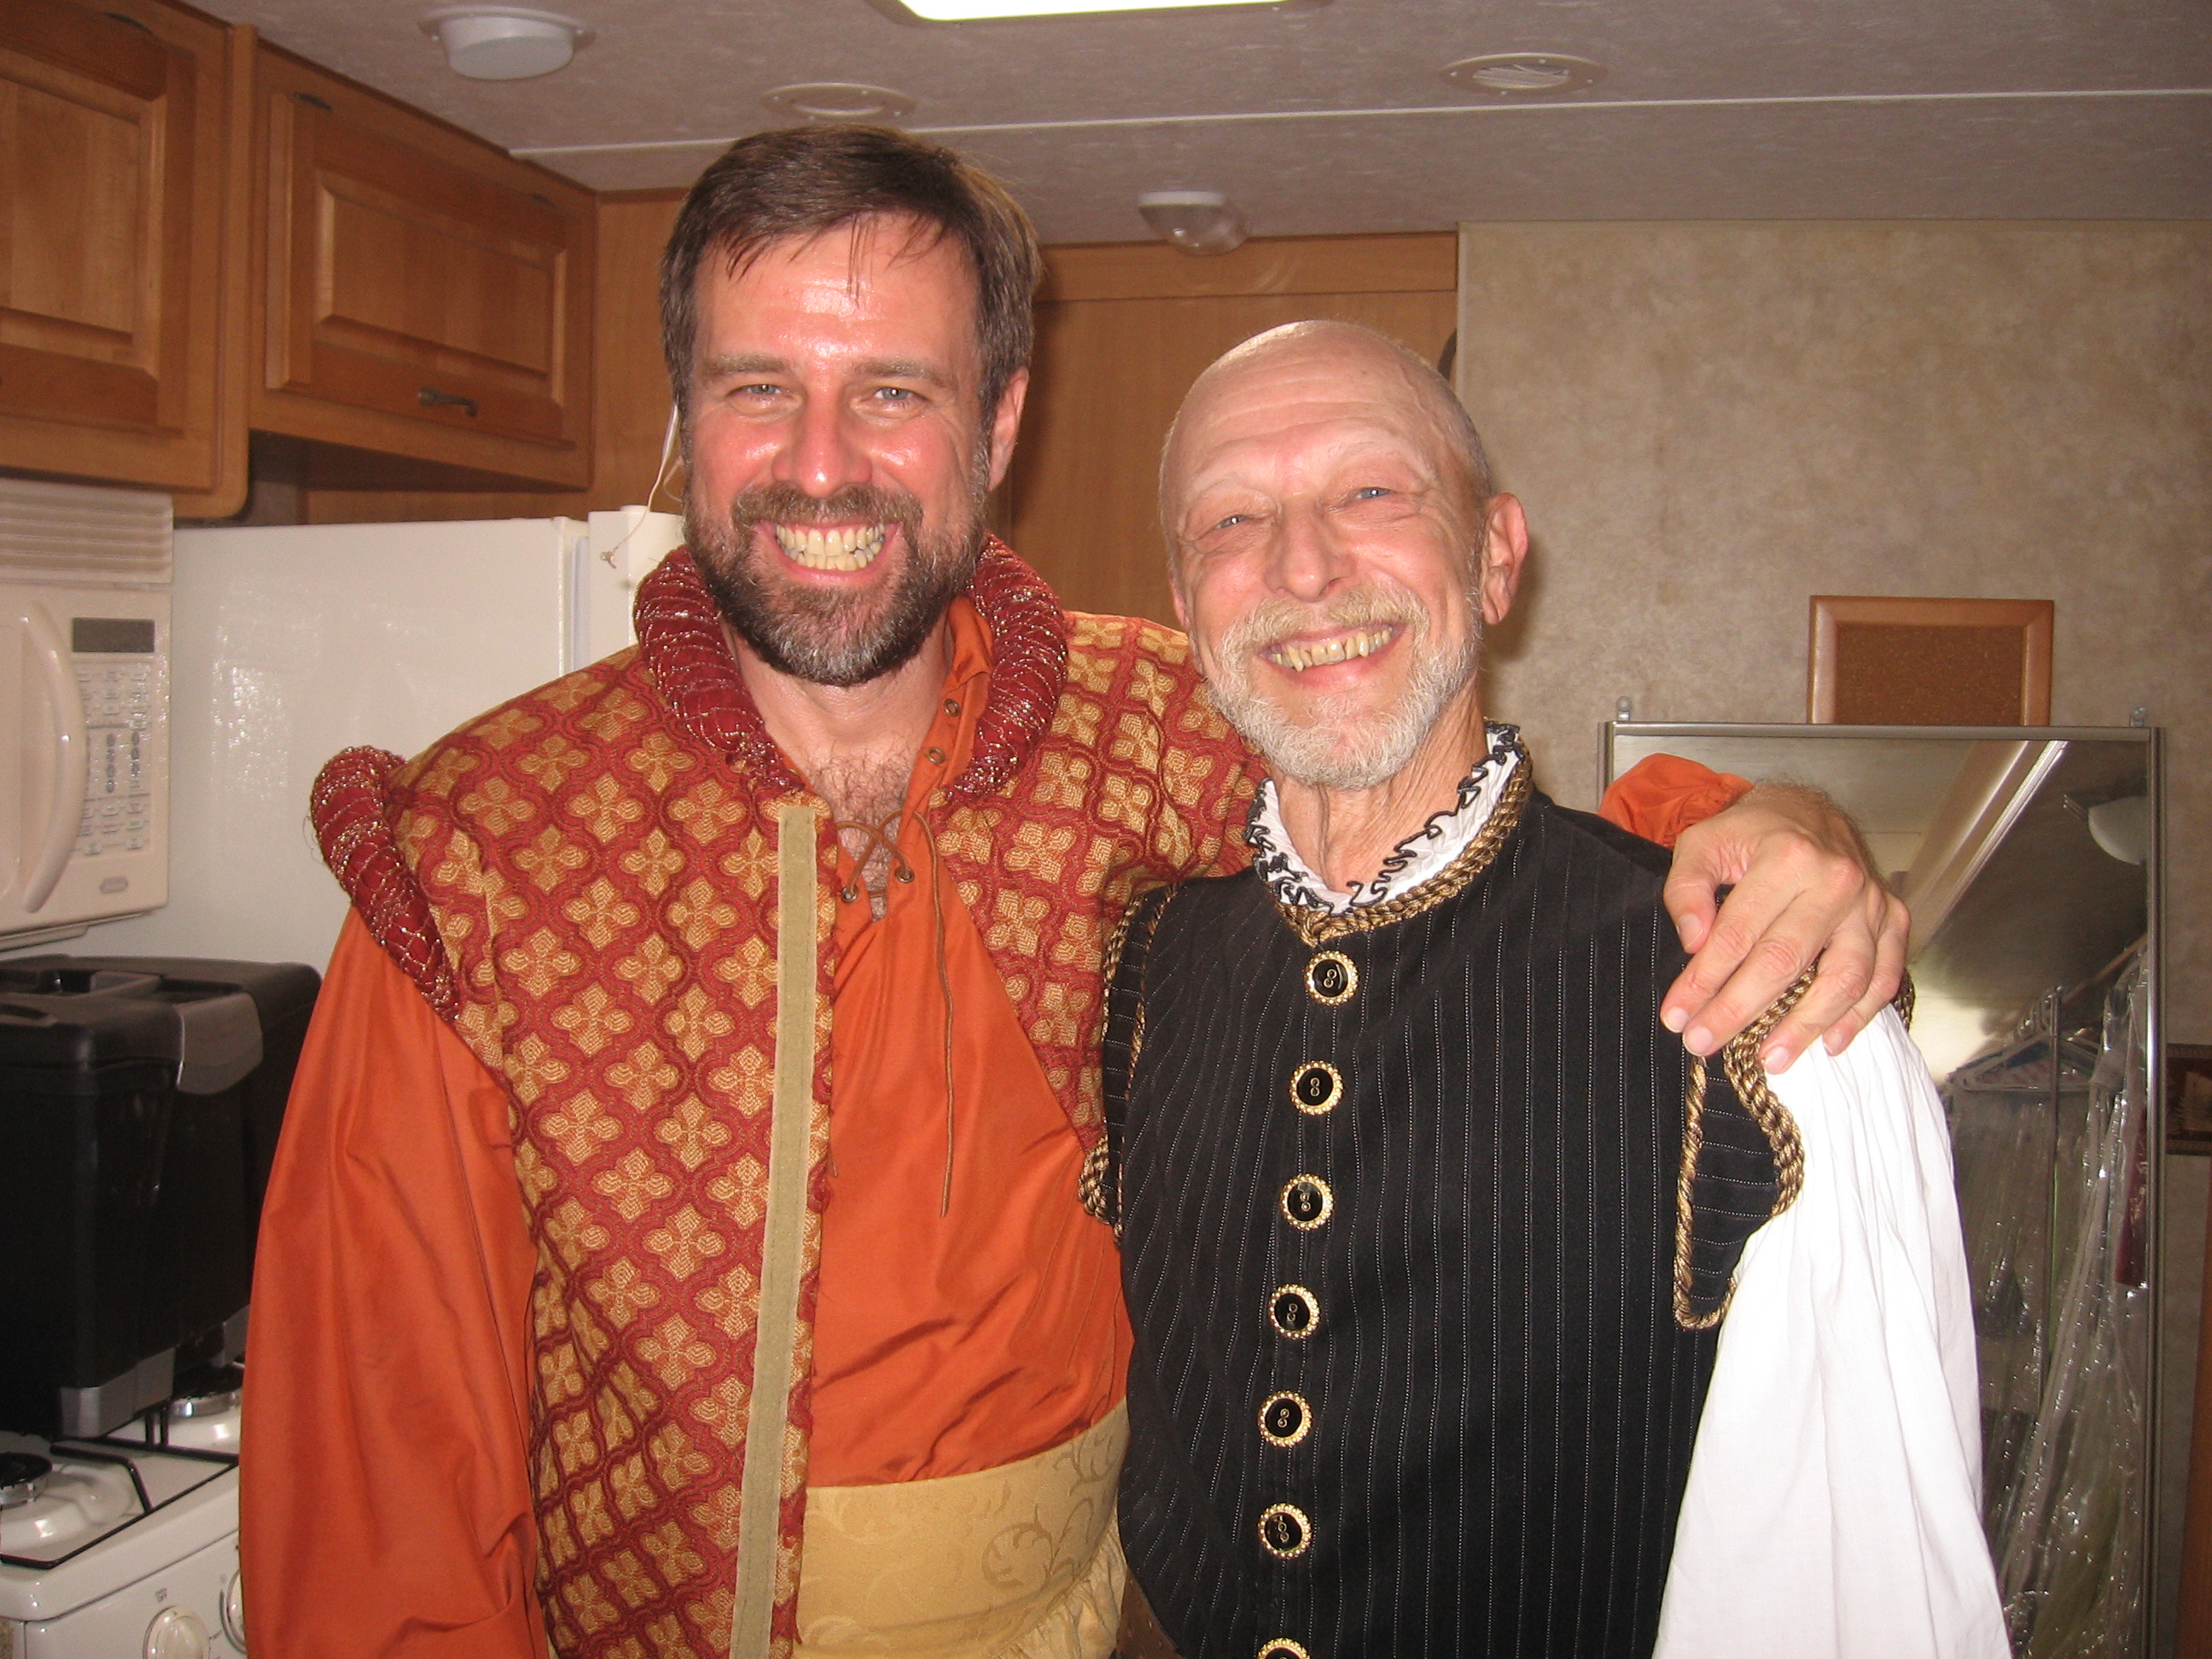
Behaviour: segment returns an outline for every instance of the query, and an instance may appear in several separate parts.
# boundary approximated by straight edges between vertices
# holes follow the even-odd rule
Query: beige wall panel
[[[1805,716],[1808,597],[1815,592],[2042,599],[2056,601],[2052,718],[2057,724],[2122,725],[2137,703],[2169,732],[2169,1028],[2176,1040],[2212,1041],[2212,224],[1487,224],[1465,228],[1462,250],[1460,390],[1496,458],[1501,482],[1527,502],[1537,548],[1520,610],[1493,639],[1490,707],[1527,728],[1542,783],[1570,805],[1593,800],[1597,728],[1626,695],[1642,720],[1797,721]]]
[[[1382,331],[1434,362],[1454,326],[1454,297],[1439,292],[1306,293],[1082,300],[1041,304],[1035,380],[1013,472],[1010,539],[1074,609],[1175,621],[1155,508],[1159,448],[1180,401],[1198,374],[1219,354],[1255,333],[1285,322],[1322,317],[1361,322]],[[1373,239],[1386,248],[1408,239]]]

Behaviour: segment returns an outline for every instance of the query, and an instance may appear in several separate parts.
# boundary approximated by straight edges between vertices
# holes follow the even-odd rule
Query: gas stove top
[[[220,1603],[234,1602],[239,1425],[236,1372],[196,1394],[149,1413],[125,1432],[94,1439],[53,1440],[0,1431],[0,1620],[22,1620],[30,1637],[106,1620],[79,1610],[113,1602],[132,1586],[152,1586],[154,1616],[184,1621],[187,1612],[162,1585],[179,1563],[222,1547],[232,1577],[214,1589]],[[235,1607],[223,1604],[190,1618],[211,1634],[235,1621]],[[92,1653],[94,1647],[33,1643],[29,1652]],[[210,1645],[186,1644],[176,1653],[213,1653]]]

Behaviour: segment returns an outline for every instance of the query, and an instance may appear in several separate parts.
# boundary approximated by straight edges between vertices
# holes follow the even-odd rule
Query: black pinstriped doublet
[[[1455,895],[1390,924],[1309,946],[1255,875],[1193,883],[1139,909],[1114,996],[1119,1053],[1109,1047],[1126,1291],[1137,1338],[1128,1386],[1133,1440],[1121,1487],[1121,1533],[1139,1581],[1185,1659],[1253,1659],[1285,1637],[1279,1656],[1611,1656],[1649,1653],[1716,1337],[1679,1328],[1671,1310],[1686,1077],[1682,1049],[1656,1021],[1657,1000],[1685,959],[1658,898],[1667,855],[1648,843],[1533,794],[1492,866]],[[1727,1179],[1726,1155],[1756,1148],[1746,1187],[1772,1173],[1757,1132],[1718,1080],[1706,1107],[1711,1171]],[[1700,1260],[1717,1297],[1766,1200],[1747,1189],[1747,1223]]]

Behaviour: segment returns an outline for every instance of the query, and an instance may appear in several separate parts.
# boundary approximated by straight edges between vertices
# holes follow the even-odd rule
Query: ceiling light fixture
[[[763,94],[763,101],[774,108],[811,120],[896,123],[912,113],[917,102],[911,95],[890,88],[860,82],[794,83],[774,88]]]
[[[1194,254],[1220,254],[1232,251],[1246,240],[1249,232],[1243,213],[1221,192],[1199,191],[1164,191],[1143,193],[1138,199],[1139,212],[1155,234],[1182,251]]]
[[[1213,9],[1259,6],[1278,10],[1310,9],[1328,0],[871,0],[877,9],[899,21],[908,23],[947,23],[1143,11]]]
[[[438,7],[422,15],[419,27],[441,44],[452,70],[467,78],[499,81],[535,77],[564,68],[580,48],[591,43],[594,34],[580,21],[560,14],[507,5],[460,4]]]
[[[1447,82],[1467,90],[1510,96],[1526,96],[1572,92],[1594,84],[1604,78],[1607,68],[1594,61],[1570,54],[1543,52],[1508,52],[1473,57],[1453,63],[1440,72]]]

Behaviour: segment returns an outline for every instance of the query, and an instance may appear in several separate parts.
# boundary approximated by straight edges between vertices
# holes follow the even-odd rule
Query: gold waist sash
[[[798,1607],[800,1659],[1108,1659],[1115,1644],[1126,1570],[1113,1522],[1115,1486],[1127,1440],[1126,1408],[1121,1406],[1085,1434],[1030,1459],[970,1474],[877,1486],[809,1489]]]

